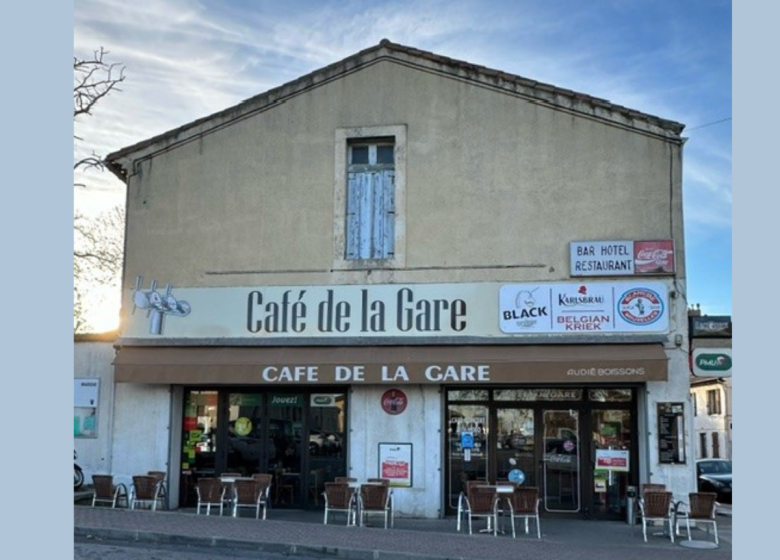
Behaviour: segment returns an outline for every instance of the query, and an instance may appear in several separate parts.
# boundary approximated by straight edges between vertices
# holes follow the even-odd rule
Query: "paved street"
[[[74,506],[74,520],[77,551],[85,558],[97,558],[98,551],[129,556],[99,556],[103,558],[134,559],[133,550],[119,550],[128,542],[148,546],[146,558],[177,558],[166,553],[177,554],[198,549],[205,552],[223,554],[204,558],[242,558],[231,553],[250,550],[255,556],[281,554],[299,558],[320,557],[379,560],[454,558],[481,560],[523,559],[544,560],[610,560],[656,560],[660,558],[673,558],[723,560],[731,558],[731,516],[719,515],[720,546],[713,550],[686,549],[679,544],[684,537],[674,544],[667,538],[652,535],[645,544],[639,525],[632,530],[625,522],[584,520],[580,518],[542,518],[542,540],[522,534],[513,540],[510,535],[463,534],[455,532],[455,519],[397,519],[395,528],[386,530],[376,527],[348,527],[341,525],[323,525],[321,513],[284,510],[272,510],[267,521],[246,517],[238,518],[198,515],[188,511],[134,511]],[[89,540],[107,542],[119,548],[95,548],[89,545]],[[699,541],[706,538],[704,531],[696,530],[693,537]],[[158,549],[159,545],[181,547]],[[655,527],[652,533],[658,533],[661,528]]]

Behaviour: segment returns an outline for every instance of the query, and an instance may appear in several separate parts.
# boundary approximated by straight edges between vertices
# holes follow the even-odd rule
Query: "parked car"
[[[718,496],[718,501],[724,503],[732,504],[732,461],[724,459],[703,459],[696,461],[697,487],[700,492],[715,492]]]

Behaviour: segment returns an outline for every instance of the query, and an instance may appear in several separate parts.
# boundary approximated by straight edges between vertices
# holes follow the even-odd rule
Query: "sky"
[[[565,0],[469,1],[450,0],[352,1],[166,0],[74,0],[74,57],[86,58],[102,47],[110,53],[105,60],[124,64],[126,78],[120,89],[101,101],[94,114],[75,123],[75,158],[95,153],[103,155],[199,119],[375,45],[384,39],[583,93],[685,125],[683,183],[688,303],[711,315],[732,315],[732,9],[730,0]],[[93,215],[124,202],[124,185],[108,171],[75,178],[88,184],[74,192],[75,211]]]

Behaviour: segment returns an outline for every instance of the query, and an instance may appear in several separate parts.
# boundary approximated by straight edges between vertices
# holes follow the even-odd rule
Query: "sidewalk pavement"
[[[507,534],[496,536],[476,532],[485,525],[475,521],[474,535],[456,531],[456,519],[417,519],[396,517],[394,528],[385,530],[377,517],[370,527],[346,527],[345,516],[332,515],[328,525],[323,524],[322,511],[270,509],[267,520],[256,520],[245,511],[242,517],[196,515],[194,510],[159,511],[119,509],[74,505],[74,535],[78,538],[152,542],[206,547],[235,548],[296,556],[339,558],[354,560],[446,559],[483,560],[523,559],[546,560],[610,559],[633,560],[665,558],[706,559],[732,559],[731,516],[718,516],[720,543],[718,549],[706,550],[685,548],[678,543],[687,540],[684,529],[673,545],[667,537],[648,535],[648,543],[643,542],[641,524],[632,528],[624,522],[584,520],[580,517],[542,517],[542,539],[537,539],[532,528],[530,535],[524,534],[521,522],[516,522],[519,530],[517,539],[512,538],[507,520]],[[692,533],[695,541],[712,537],[698,528]],[[652,533],[658,533],[662,528],[653,526]]]

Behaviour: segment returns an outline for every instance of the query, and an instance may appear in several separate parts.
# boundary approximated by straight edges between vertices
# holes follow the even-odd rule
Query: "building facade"
[[[609,518],[624,515],[627,487],[648,481],[662,482],[678,493],[693,489],[681,177],[683,125],[586,95],[389,42],[384,42],[231,108],[109,155],[110,168],[127,183],[127,218],[122,325],[115,361],[113,471],[119,478],[153,469],[168,470],[172,508],[191,504],[196,479],[225,472],[273,472],[276,507],[320,508],[322,483],[341,475],[390,478],[399,516],[436,517],[452,512],[464,480],[509,478],[540,487],[545,512]]]

